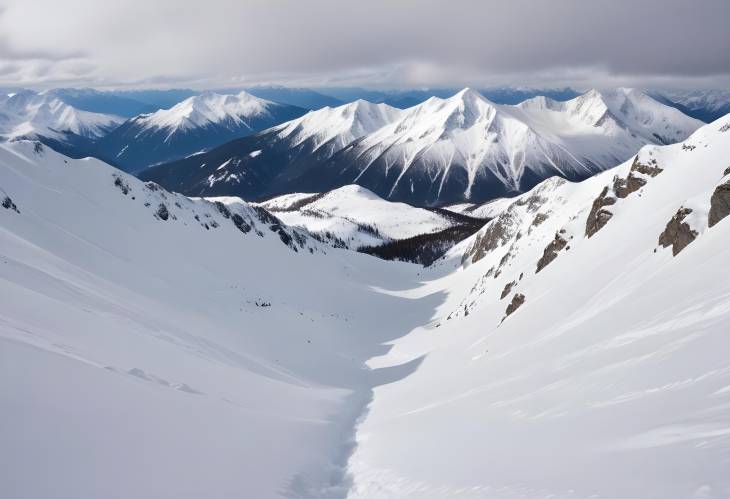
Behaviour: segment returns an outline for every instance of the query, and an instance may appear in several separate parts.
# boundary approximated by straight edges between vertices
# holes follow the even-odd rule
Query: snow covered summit
[[[103,135],[123,121],[120,117],[111,115],[81,111],[66,103],[52,91],[38,93],[26,90],[7,97],[0,101],[0,137],[7,139],[30,138],[35,139],[42,138],[63,141],[72,140],[73,135],[86,138],[97,138]]]
[[[108,160],[128,171],[138,172],[153,164],[174,160],[209,149],[236,138],[245,136],[300,116],[306,110],[258,98],[245,92],[228,95],[205,92],[182,101],[170,108],[132,118],[104,137],[97,144],[97,156]]]

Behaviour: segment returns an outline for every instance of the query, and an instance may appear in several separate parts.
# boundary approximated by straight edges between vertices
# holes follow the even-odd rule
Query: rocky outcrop
[[[556,259],[560,251],[567,246],[567,241],[557,232],[554,239],[546,246],[542,257],[538,260],[537,265],[536,273],[540,272],[544,268],[550,263]]]
[[[638,155],[634,160],[626,178],[614,177],[611,189],[613,195],[609,195],[609,187],[604,188],[601,194],[595,199],[588,217],[586,225],[586,237],[590,237],[603,228],[613,215],[613,213],[604,207],[616,204],[617,198],[622,199],[637,191],[647,184],[647,180],[638,175],[645,175],[651,177],[655,177],[664,170],[658,166],[656,159],[652,158],[648,164],[640,163]]]
[[[709,214],[708,217],[708,226],[712,227],[722,220],[730,214],[730,181],[729,181],[717,186],[711,197]],[[726,172],[726,174],[730,171],[730,167]]]
[[[614,192],[618,198],[625,198],[642,188],[647,182],[645,179],[637,175],[640,174],[651,177],[655,177],[664,170],[658,167],[656,159],[652,158],[647,165],[640,162],[637,156],[634,160],[628,174],[627,178],[623,179],[617,176],[614,179],[613,188]]]
[[[506,243],[512,236],[514,223],[514,219],[510,211],[502,213],[495,219],[488,223],[483,232],[478,234],[471,250],[465,254],[465,260],[471,257],[472,263],[475,263],[483,258],[490,252]]]
[[[20,213],[20,212],[16,205],[9,196],[5,196],[3,199],[1,204],[3,208],[11,210],[17,212],[15,213]]]
[[[526,299],[525,295],[520,293],[516,293],[513,297],[512,301],[508,306],[506,310],[504,318],[501,320],[503,321],[525,303]]]
[[[164,203],[160,203],[157,210],[155,214],[158,218],[164,221],[168,220],[169,216],[169,212],[167,207]]]
[[[672,246],[672,251],[674,257],[679,253],[697,237],[698,233],[691,228],[684,220],[692,211],[692,209],[681,207],[668,223],[664,231],[660,234],[658,242],[661,246],[666,247]]]
[[[588,238],[592,237],[596,233],[603,228],[613,215],[610,211],[605,209],[605,207],[613,205],[616,203],[616,198],[608,195],[608,187],[605,187],[599,196],[594,201],[586,222],[586,229],[585,233]]]
[[[500,296],[500,300],[504,299],[511,291],[516,284],[516,281],[511,281],[506,284]]]

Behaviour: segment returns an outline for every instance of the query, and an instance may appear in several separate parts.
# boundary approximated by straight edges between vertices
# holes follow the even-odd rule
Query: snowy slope
[[[369,399],[371,386],[406,374],[410,368],[381,371],[363,370],[364,360],[385,351],[380,344],[428,317],[431,302],[412,303],[404,313],[404,302],[377,290],[409,282],[416,267],[385,263],[367,256],[327,248],[301,233],[281,226],[264,213],[239,201],[225,205],[171,194],[91,159],[74,161],[27,141],[0,145],[0,396],[3,416],[0,428],[0,495],[10,498],[199,497],[342,497],[349,484],[344,472],[353,424]],[[373,308],[392,318],[381,324]]]
[[[452,205],[446,206],[445,209],[458,213],[481,218],[493,218],[501,212],[515,200],[512,198],[500,198],[483,203],[459,203]]]
[[[504,204],[492,220],[430,269],[390,262],[327,247],[239,199],[197,200],[170,193],[92,160],[71,160],[28,142],[0,144],[0,394],[4,424],[0,426],[0,491],[8,497],[158,497],[419,498],[597,498],[646,499],[726,498],[730,493],[729,341],[730,299],[730,115],[698,130],[682,144],[645,147],[621,166],[576,184],[554,177]],[[336,209],[357,196],[328,201],[300,195],[275,203],[282,209],[309,202]]]
[[[357,432],[358,446],[349,464],[355,480],[349,499],[462,497],[467,498],[724,498],[730,493],[727,470],[730,463],[730,362],[727,358],[730,285],[730,217],[709,226],[710,213],[723,207],[719,194],[724,191],[724,214],[730,213],[730,115],[697,131],[684,144],[644,147],[636,159],[579,184],[553,178],[515,200],[480,232],[454,250],[424,286],[397,294],[411,299],[446,293],[431,322],[395,342],[392,351],[368,364],[375,369],[419,358],[424,359],[414,374],[396,383],[376,388],[369,412]],[[681,208],[694,210],[684,219],[695,238],[677,254],[658,243]],[[598,218],[606,223],[593,233]],[[598,216],[597,206],[611,214]]]
[[[37,93],[30,91],[22,91],[0,101],[0,137],[6,139],[29,138],[44,138],[62,141],[72,140],[70,136],[75,135],[87,138],[96,138],[103,135],[123,121],[119,116],[82,111],[67,104],[52,91]]]
[[[577,181],[625,161],[643,145],[673,143],[684,139],[702,123],[635,90],[591,91],[564,103],[539,96],[515,106],[494,104],[475,91],[467,88],[446,99],[433,97],[412,108],[401,110],[359,101],[340,108],[326,108],[246,140],[228,144],[205,155],[159,167],[147,174],[149,179],[191,195],[236,195],[254,199],[295,192],[323,192],[353,183],[363,186],[386,199],[420,205],[440,205],[464,201],[478,202],[523,192],[553,174]],[[237,181],[228,181],[230,175],[235,175]]]
[[[411,206],[404,203],[395,203],[384,200],[370,191],[356,185],[350,185],[322,194],[291,194],[271,199],[260,204],[288,225],[302,228],[336,242],[343,242],[343,246],[354,249],[364,246],[374,246],[390,241],[404,239],[418,235],[436,232],[455,225],[456,221],[437,212]]]
[[[97,156],[111,160],[128,171],[138,171],[150,165],[177,159],[215,147],[229,141],[290,120],[303,114],[305,109],[277,103],[256,97],[245,92],[234,95],[223,95],[212,92],[206,92],[188,98],[170,108],[138,116],[127,121],[99,142]]]

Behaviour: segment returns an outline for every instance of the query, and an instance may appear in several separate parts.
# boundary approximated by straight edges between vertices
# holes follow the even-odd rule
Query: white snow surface
[[[353,102],[332,108],[328,107],[312,111],[301,117],[273,128],[278,131],[279,137],[289,139],[296,145],[307,140],[313,141],[315,150],[327,143],[334,150],[339,150],[354,140],[371,133],[394,121],[404,114],[403,110],[383,104],[376,104],[360,99]]]
[[[397,203],[384,200],[366,188],[356,185],[348,185],[320,195],[299,193],[285,195],[260,203],[264,207],[272,211],[276,216],[289,225],[303,228],[310,232],[320,234],[332,234],[352,249],[367,246],[379,245],[389,241],[409,238],[417,235],[436,232],[452,226],[454,222],[441,214],[427,209],[414,207],[405,203]],[[292,211],[291,206],[297,202],[302,206]],[[379,233],[375,234],[367,228],[376,228]]]
[[[706,211],[717,184],[726,182],[730,144],[729,116],[700,129],[680,145],[642,147],[637,160],[663,169],[638,190],[606,207],[613,215],[591,239],[585,236],[586,219],[597,196],[631,171],[632,161],[578,184],[552,178],[507,204],[483,230],[454,248],[442,261],[427,269],[307,243],[295,252],[257,218],[253,207],[232,198],[225,205],[257,226],[244,235],[211,201],[189,199],[149,187],[95,160],[72,160],[27,142],[0,144],[0,197],[10,197],[19,210],[0,208],[0,442],[0,489],[6,498],[176,497],[337,498],[601,498],[646,499],[727,498],[730,494],[730,336],[730,216],[708,229]],[[658,245],[658,236],[681,206],[695,209],[690,222],[698,237],[676,256]],[[549,265],[536,274],[536,263],[557,233],[569,243]],[[524,304],[501,322],[516,292],[525,295]],[[493,250],[478,252],[487,234],[500,234]],[[153,215],[161,201],[170,209],[168,221]],[[502,301],[499,294],[511,280],[517,283]],[[218,223],[207,231],[194,216]],[[132,190],[123,195],[117,177]]]
[[[0,99],[0,138],[9,139],[45,137],[55,139],[64,140],[64,131],[85,137],[94,138],[102,135],[115,126],[123,122],[123,118],[117,116],[78,110],[59,99],[52,90],[38,93],[27,90]]]
[[[447,206],[444,208],[454,212],[478,218],[493,218],[510,205],[515,200],[512,198],[500,198],[480,204],[468,203],[461,203]]]
[[[271,108],[280,105],[270,101],[254,96],[244,91],[237,94],[220,94],[213,92],[205,92],[182,101],[170,108],[157,111],[137,118],[138,123],[145,129],[166,129],[170,134],[180,131],[203,127],[213,124],[247,125],[247,121],[254,117],[269,116]]]
[[[466,88],[448,99],[434,97],[401,113],[397,119],[375,132],[366,136],[355,146],[361,155],[374,160],[384,155],[388,164],[401,164],[400,180],[416,158],[422,162],[430,179],[445,179],[445,175],[440,173],[456,165],[467,170],[468,183],[464,195],[468,200],[475,179],[488,173],[495,175],[505,186],[517,190],[528,165],[540,176],[561,175],[586,176],[625,161],[645,144],[672,143],[685,139],[703,123],[657,101],[635,89],[620,89],[601,92],[593,90],[567,102],[555,101],[545,97],[537,97],[514,106],[494,104],[474,90]],[[392,193],[398,185],[397,180],[391,188]]]

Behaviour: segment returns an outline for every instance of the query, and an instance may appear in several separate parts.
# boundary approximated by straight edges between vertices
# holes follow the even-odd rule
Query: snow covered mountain
[[[52,90],[38,93],[27,90],[0,99],[0,140],[14,140],[24,138],[37,139],[66,154],[74,156],[83,156],[89,152],[92,142],[120,124],[124,120],[117,116],[80,110],[68,104],[57,91]]]
[[[245,495],[263,499],[520,498],[725,499],[730,493],[729,387],[730,253],[730,120],[729,116],[698,129],[686,141],[669,146],[647,145],[622,165],[576,184],[554,177],[493,210],[494,219],[431,267],[384,261],[350,251],[333,249],[245,201],[190,199],[134,178],[93,159],[72,160],[31,142],[0,143],[0,390],[2,405],[0,487],[7,497],[75,497],[194,498]],[[322,205],[331,211],[367,192],[341,199],[344,190]],[[270,203],[283,209],[313,201],[300,196]]]
[[[97,143],[97,156],[112,161],[126,171],[137,172],[153,164],[175,160],[191,154],[198,153],[235,139],[292,119],[302,115],[306,110],[261,99],[244,92],[233,95],[224,95],[208,92],[190,97],[170,108],[132,118],[104,137]]]
[[[288,225],[303,228],[336,246],[357,249],[363,247],[381,245],[385,243],[441,231],[459,224],[459,220],[447,213],[415,207],[404,203],[396,203],[387,201],[364,188],[354,184],[321,194],[289,194],[274,198],[260,204]]]
[[[711,122],[729,113],[730,113],[730,90],[660,90],[651,92],[657,99],[675,107],[688,115],[706,122]]]
[[[566,102],[537,97],[515,106],[496,105],[472,89],[465,89],[448,99],[432,98],[403,112],[388,108],[387,118],[373,121],[381,126],[347,137],[339,134],[325,154],[316,153],[317,147],[294,149],[298,144],[309,140],[319,144],[330,139],[330,121],[311,114],[309,127],[295,122],[182,162],[161,166],[147,173],[147,177],[168,187],[192,195],[239,195],[250,198],[293,192],[321,192],[352,183],[361,185],[387,199],[421,205],[432,205],[467,201],[482,201],[525,191],[546,178],[555,175],[578,181],[626,160],[645,144],[665,144],[683,140],[702,123],[635,90],[592,91]],[[242,181],[226,182],[231,175]]]
[[[169,189],[195,196],[219,196],[236,195],[248,199],[265,199],[273,183],[296,177],[314,165],[324,162],[355,140],[377,130],[398,118],[402,111],[383,104],[372,104],[362,99],[348,104],[332,108],[326,107],[309,113],[299,118],[264,131],[256,135],[229,142],[206,153],[151,168],[141,173],[140,178],[157,182]],[[317,185],[316,192],[322,192],[330,189],[321,189]],[[310,192],[305,189],[288,192]]]

